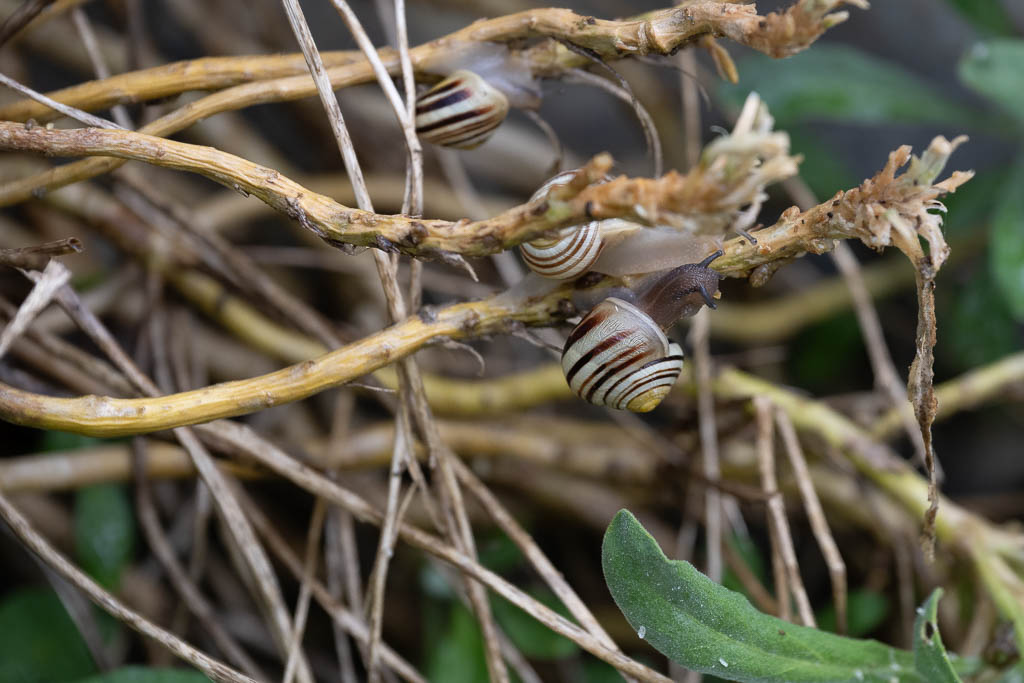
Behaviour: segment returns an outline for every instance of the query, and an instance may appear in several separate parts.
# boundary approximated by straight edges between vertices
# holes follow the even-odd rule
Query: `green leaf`
[[[86,448],[100,444],[103,440],[93,437],[53,430],[48,430],[42,434],[42,440],[41,451],[71,451]]]
[[[1000,678],[995,683],[1024,683],[1024,662],[1020,662],[1015,666],[1003,672]]]
[[[118,670],[90,677],[82,680],[77,683],[209,683],[210,679],[197,671],[185,669],[170,669],[135,667],[126,667]]]
[[[112,484],[100,484],[79,489],[75,497],[74,526],[76,554],[83,568],[102,585],[108,588],[116,588],[122,570],[132,558],[134,547],[134,518],[128,497],[123,487]]]
[[[61,683],[75,680],[94,673],[96,669],[83,639],[55,593],[48,589],[23,589],[9,595],[0,605],[0,681],[23,683]]]
[[[844,312],[815,323],[798,334],[794,343],[794,351],[786,361],[790,371],[798,384],[806,390],[840,392],[846,390],[854,390],[862,386],[864,374],[861,369],[869,366],[856,316],[853,312]],[[845,362],[837,363],[835,358],[842,358]]]
[[[1001,0],[946,0],[953,6],[978,30],[999,35],[1005,35],[1011,33],[1013,29],[1013,23],[1002,4]]]
[[[999,104],[1019,122],[1024,122],[1024,39],[1002,38],[976,44],[961,60],[958,71],[961,80],[968,86]]]
[[[997,286],[1014,318],[1019,321],[1024,321],[1024,191],[1024,156],[1018,160],[1008,180],[1004,185],[1002,195],[996,207],[992,222],[992,230],[989,253],[991,270]]]
[[[471,613],[459,603],[455,602],[451,607],[447,627],[437,644],[428,651],[426,670],[428,680],[455,683],[473,683],[489,679],[484,652],[483,638],[477,622]]]
[[[842,160],[841,156],[827,137],[807,130],[807,126],[796,125],[789,129],[792,153],[801,155],[803,159],[800,165],[800,175],[821,201],[831,197],[838,191],[856,187],[861,181]]]
[[[740,83],[719,85],[721,95],[738,108],[750,89],[755,89],[768,105],[780,128],[789,128],[794,122],[810,119],[867,124],[937,124],[958,129],[983,125],[988,115],[960,104],[896,63],[883,60],[843,45],[819,43],[816,47],[780,62],[757,54],[738,61]]]
[[[948,321],[939,350],[944,362],[950,363],[958,371],[963,371],[997,361],[1024,346],[1021,330],[1013,318],[1008,306],[989,269],[981,268],[976,271],[963,283],[956,281],[947,283],[948,287],[944,287],[940,278],[939,290],[946,289],[943,299],[948,296],[951,300],[940,309],[940,319]]]
[[[848,615],[847,632],[850,637],[859,637],[866,636],[883,623],[889,612],[890,607],[888,598],[883,594],[868,589],[859,589],[848,592]],[[830,603],[827,607],[823,608],[817,616],[818,627],[823,630],[837,632],[835,606]]]
[[[936,588],[922,607],[918,608],[918,613],[914,626],[913,650],[916,670],[930,683],[961,683],[961,679],[956,673],[943,645],[938,629],[937,618],[937,608],[942,589]]]
[[[1008,165],[1002,165],[985,170],[980,182],[970,182],[958,188],[956,192],[943,197],[942,202],[948,210],[943,220],[943,231],[951,243],[977,237],[979,233],[984,233],[987,229],[995,207],[1002,194],[1002,189],[1010,177],[1013,167]],[[952,243],[952,248],[956,249],[957,245]]]
[[[620,683],[624,680],[621,674],[612,666],[604,662],[593,657],[587,656],[582,661],[581,667],[583,671],[583,680],[587,683]]]
[[[572,641],[554,632],[512,604],[501,598],[494,598],[491,603],[495,618],[502,629],[523,654],[530,658],[541,660],[562,659],[577,654],[578,648]],[[529,590],[530,595],[543,604],[567,618],[571,619],[570,614],[553,593],[544,589]]]
[[[602,563],[607,583],[616,602],[633,628],[655,648],[683,666],[730,680],[749,682],[890,681],[923,681],[913,670],[913,655],[870,640],[856,640],[785,622],[757,611],[744,597],[715,584],[688,563],[668,560],[649,534],[628,510],[619,511],[607,530],[602,549]]]
[[[511,539],[503,535],[495,535],[484,539],[479,543],[478,554],[479,562],[484,566],[497,573],[512,571],[524,564],[524,555]]]

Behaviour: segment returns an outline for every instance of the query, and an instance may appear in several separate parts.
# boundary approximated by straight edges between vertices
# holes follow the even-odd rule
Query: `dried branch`
[[[613,165],[610,156],[600,154],[578,172],[576,180],[542,197],[486,220],[451,222],[375,214],[368,210],[351,209],[301,186],[276,171],[211,148],[131,132],[88,129],[55,130],[0,122],[0,149],[37,152],[66,156],[101,155],[140,160],[164,167],[195,172],[241,192],[252,194],[331,244],[350,244],[437,258],[453,254],[478,257],[509,248],[550,230],[594,218],[624,218],[670,225],[695,233],[722,234],[742,207],[753,202],[766,185],[796,173],[795,159],[788,156],[788,140],[784,134],[737,141],[733,147],[713,142],[705,153],[705,162],[684,177],[674,172],[656,180],[620,178],[607,184],[587,186],[603,178]]]
[[[81,242],[76,238],[68,238],[29,247],[17,248],[0,248],[0,265],[22,268],[28,270],[43,270],[51,257],[81,252],[83,248]]]
[[[804,507],[811,524],[812,530],[828,566],[832,587],[838,634],[846,634],[847,624],[847,589],[846,568],[823,511],[793,425],[786,413],[780,410],[776,410],[775,416],[788,458],[793,469]]]
[[[137,439],[132,443],[138,457],[133,458],[134,462],[137,505],[136,509],[147,544],[159,561],[175,589],[188,609],[199,621],[219,648],[233,663],[255,679],[262,680],[268,678],[217,620],[214,608],[201,592],[179,561],[172,546],[160,524],[149,488],[147,462],[149,457],[144,439]]]
[[[0,333],[0,357],[1,359],[20,334],[26,330],[39,313],[49,305],[59,290],[69,282],[71,277],[71,272],[59,262],[50,261],[39,275],[31,291],[10,321]]]
[[[100,607],[136,631],[155,640],[172,653],[194,666],[214,680],[229,683],[256,683],[253,679],[196,650],[173,634],[159,627],[126,606],[70,562],[46,540],[10,502],[5,495],[0,494],[0,515],[18,538],[50,567],[81,590]]]
[[[1007,357],[983,367],[973,369],[958,377],[938,385],[934,392],[939,407],[934,419],[947,419],[960,411],[973,409],[1000,396],[1018,385],[1024,386],[1024,351]],[[896,409],[892,409],[877,420],[869,430],[877,438],[884,439],[891,438],[899,428],[901,419]]]
[[[784,12],[758,16],[754,6],[703,0],[692,0],[679,7],[649,12],[635,20],[609,21],[580,15],[566,9],[535,9],[479,22],[409,51],[411,64],[421,75],[453,49],[469,49],[470,44],[489,42],[508,43],[526,38],[550,38],[524,51],[535,75],[555,75],[566,69],[586,66],[587,61],[564,46],[560,41],[583,47],[607,61],[642,55],[669,55],[701,35],[723,36],[776,57],[787,57],[807,47],[827,29],[847,19],[847,12],[832,12],[845,3],[866,9],[863,0],[800,0]],[[116,103],[132,103],[171,96],[190,90],[215,90],[255,81],[268,81],[303,75],[307,69],[300,53],[274,56],[214,57],[174,63],[73,86],[50,94],[59,102],[90,111],[105,109]],[[323,52],[323,60],[334,88],[368,82],[374,77],[360,51]],[[52,115],[48,109],[26,100],[0,107],[0,119],[16,121],[35,119],[42,122]],[[308,97],[315,94],[308,79],[300,76],[301,90],[295,91],[293,84],[265,83],[272,102]],[[399,57],[393,49],[380,49],[378,54],[391,75],[399,75]]]

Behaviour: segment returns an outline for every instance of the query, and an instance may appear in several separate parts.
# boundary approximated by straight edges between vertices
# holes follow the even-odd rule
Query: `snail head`
[[[647,313],[665,331],[681,318],[693,316],[705,305],[713,309],[717,307],[713,297],[718,290],[720,275],[709,267],[712,262],[724,254],[723,250],[718,250],[699,263],[685,264],[667,271],[646,284],[637,295],[637,306]]]

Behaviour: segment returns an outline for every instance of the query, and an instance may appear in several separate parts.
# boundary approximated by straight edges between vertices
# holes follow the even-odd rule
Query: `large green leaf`
[[[874,681],[924,681],[914,671],[914,655],[870,640],[856,640],[788,623],[757,611],[745,598],[714,583],[686,562],[668,560],[652,538],[628,510],[618,512],[605,534],[602,552],[605,579],[618,606],[641,638],[675,661],[688,668],[730,680],[767,682]]]
[[[1024,191],[1024,156],[1018,160],[1015,168],[1004,185],[1001,197],[996,207],[993,218],[990,248],[990,265],[996,284],[1012,314],[1018,321],[1024,321]]]
[[[134,519],[132,509],[124,487],[112,484],[99,484],[79,489],[75,499],[74,523],[76,554],[83,568],[101,584],[109,588],[116,588],[122,570],[131,559],[134,548]]]
[[[1013,24],[1003,5],[1001,0],[947,0],[954,7],[977,29],[991,34],[1004,35],[1012,32]]]
[[[876,124],[906,123],[911,124],[937,124],[949,126],[955,130],[982,125],[986,115],[957,102],[894,62],[888,62],[847,46],[820,43],[814,48],[780,62],[760,55],[753,55],[738,62],[740,80],[737,85],[723,84],[719,86],[721,95],[738,107],[752,88],[759,93],[782,128],[790,127],[794,122],[807,119]]]
[[[959,66],[959,74],[962,81],[970,87],[1001,105],[1006,111],[1020,122],[1024,122],[1024,40],[1011,38],[1000,38],[978,43],[965,55]]]
[[[0,605],[0,681],[23,683],[62,683],[95,673],[96,669],[85,643],[55,593],[48,589],[23,589],[9,595]]]
[[[922,674],[929,683],[960,683],[961,679],[956,672],[942,643],[937,624],[937,606],[943,590],[937,587],[922,607],[918,611],[914,626],[913,649],[916,670]]]
[[[77,683],[209,683],[210,679],[197,671],[185,669],[167,669],[136,667],[126,667],[118,670],[90,677],[82,680]]]

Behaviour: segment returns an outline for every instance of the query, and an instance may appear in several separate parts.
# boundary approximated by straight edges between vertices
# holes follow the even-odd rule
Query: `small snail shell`
[[[524,261],[531,270],[544,277],[554,279],[572,279],[586,273],[597,260],[604,248],[599,221],[592,221],[581,226],[570,228],[564,236],[554,239],[539,239],[521,245],[520,248]]]
[[[665,334],[649,316],[635,306],[621,299],[609,297],[598,304],[573,331],[566,342],[561,361],[564,374],[573,392],[590,403],[638,412],[648,412],[658,405],[674,384],[683,368],[683,352],[678,344],[669,342]]]
[[[596,305],[572,331],[563,349],[561,362],[564,375],[573,392],[590,403],[638,412],[647,412],[654,409],[668,393],[682,371],[684,353],[679,345],[668,340],[664,331],[681,317],[694,315],[704,305],[715,307],[713,296],[718,287],[718,274],[708,268],[709,263],[723,254],[718,250],[700,263],[683,265],[656,276],[644,284],[632,303],[617,297],[608,297]]]
[[[421,139],[438,145],[463,149],[472,149],[486,141],[508,114],[509,104],[507,97],[478,75],[468,70],[461,69],[456,71],[417,98],[415,122],[417,134]]]
[[[533,271],[545,278],[564,280],[578,277],[589,271],[600,256],[606,243],[602,236],[601,221],[592,221],[580,226],[573,226],[563,229],[556,238],[542,238],[520,245],[520,251],[527,266]],[[577,170],[562,172],[548,180],[534,194],[529,201],[533,201],[543,196],[554,186],[567,183],[575,177]]]

